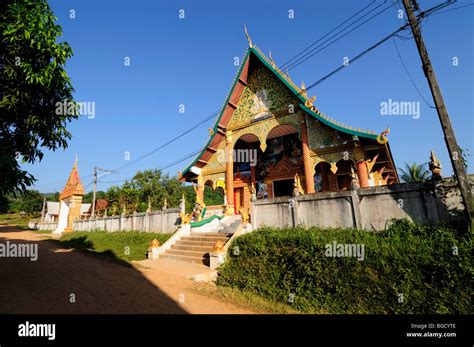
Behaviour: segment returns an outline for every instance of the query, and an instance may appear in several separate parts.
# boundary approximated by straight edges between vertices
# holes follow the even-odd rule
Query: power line
[[[152,155],[158,151],[171,144],[186,135],[213,118],[218,114],[220,110],[218,110],[212,114],[182,133],[178,135],[161,145],[144,155],[136,159],[117,168],[114,170],[119,170],[136,163]]]
[[[204,119],[187,130],[171,139],[165,143],[157,147],[151,151],[144,155],[125,164],[114,169],[116,171],[120,170],[126,167],[134,164],[152,155],[158,151],[173,143],[184,136],[188,134],[216,116],[222,112],[226,105],[215,111]],[[229,102],[233,103],[241,97],[239,96],[229,101]]]
[[[372,2],[365,6],[347,19],[343,22],[331,30],[316,41],[311,44],[291,58],[284,63],[284,64],[279,68],[283,70],[285,67],[287,65],[292,61],[298,57],[312,47],[317,43],[326,37],[337,29],[362,12],[376,2],[376,0],[373,0]]]
[[[366,20],[350,30],[332,41],[326,44],[325,46],[321,47],[324,43],[328,42],[329,40],[324,41],[324,42],[311,50],[298,59],[290,65],[285,68],[291,70],[295,68],[315,55],[327,48],[354,31],[375,18],[395,5],[396,4],[392,3]],[[333,38],[346,29],[346,28],[331,37]],[[359,18],[356,22],[360,20]]]
[[[202,152],[202,150],[208,146],[212,146],[216,144],[217,141],[214,139],[209,145],[205,145],[198,150],[187,154],[187,155],[167,164],[164,166],[158,168],[158,169],[163,171],[164,170],[197,155]],[[135,175],[126,179],[117,181],[104,181],[101,183],[107,183],[111,184],[118,183],[122,183],[131,180]]]
[[[385,37],[381,40],[376,43],[353,58],[349,59],[350,64],[356,61],[369,52],[373,50],[391,38],[398,35],[398,33],[404,30],[408,27],[409,23],[407,23],[401,27]],[[436,11],[440,9],[450,5],[454,3],[452,0],[448,0],[441,4],[435,6],[419,14],[416,18],[425,18],[437,12]],[[349,64],[345,65],[343,64],[337,68],[321,78],[307,87],[306,90],[310,89],[321,83],[338,72],[349,66]]]
[[[450,9],[434,13],[434,15],[441,14],[447,12],[452,11],[466,7],[471,6],[473,6],[474,4],[469,4],[461,6],[460,6]]]
[[[196,151],[192,152],[181,158],[169,163],[164,166],[157,168],[159,170],[164,170],[175,165],[188,159],[196,155],[201,151],[199,150],[200,151]],[[130,177],[125,179],[114,181],[102,181],[101,183],[113,184],[122,183],[132,180],[135,175],[134,175]]]
[[[351,64],[359,59],[364,55],[376,48],[401,31],[405,29],[408,25],[404,25],[384,38],[378,42],[349,60],[350,64]],[[349,65],[342,64],[341,66],[321,78],[307,87],[306,90],[309,90],[327,79],[343,69],[349,66]]]
[[[399,50],[394,36],[392,38],[397,54],[404,69],[411,82],[419,95],[424,101],[427,105],[429,107],[434,109],[435,107],[432,106],[425,98],[420,91],[415,82],[410,74],[408,69],[405,64]]]

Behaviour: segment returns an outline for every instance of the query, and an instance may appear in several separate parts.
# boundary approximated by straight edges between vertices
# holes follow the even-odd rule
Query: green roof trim
[[[250,49],[257,55],[264,65],[274,73],[290,90],[297,98],[301,101],[300,108],[310,115],[319,120],[328,126],[336,130],[352,135],[354,135],[371,139],[376,139],[377,135],[364,132],[360,132],[354,129],[347,128],[336,124],[325,118],[318,112],[313,111],[304,106],[305,101],[306,103],[306,98],[289,83],[286,79],[281,76],[281,73],[276,70],[259,51],[258,49],[252,48]]]
[[[191,227],[199,227],[207,224],[211,222],[216,219],[216,218],[220,220],[226,216],[222,216],[214,215],[206,219],[202,220],[198,222],[190,222]]]
[[[188,173],[190,169],[194,166],[201,156],[203,155],[207,148],[214,138],[217,132],[217,127],[222,117],[231,96],[236,86],[241,73],[247,62],[251,53],[254,53],[259,59],[294,95],[296,97],[301,101],[300,108],[308,114],[328,126],[344,133],[370,139],[377,139],[377,135],[374,133],[357,131],[355,129],[340,125],[335,123],[327,117],[323,116],[319,111],[313,111],[305,106],[306,99],[287,79],[282,76],[283,72],[277,70],[257,47],[254,46],[249,48],[239,69],[221,111],[213,128],[214,134],[209,139],[207,143],[196,157],[185,169],[182,174],[183,176]]]
[[[300,108],[310,115],[314,118],[320,121],[330,127],[334,129],[350,135],[355,135],[355,136],[367,138],[376,140],[377,139],[377,135],[376,134],[372,134],[356,131],[358,130],[348,128],[335,124],[326,118],[325,118],[319,113],[312,110],[308,108],[303,104],[299,104]]]

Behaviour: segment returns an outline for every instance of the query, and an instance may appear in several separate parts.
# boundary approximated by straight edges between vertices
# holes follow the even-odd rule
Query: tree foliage
[[[407,163],[405,163],[405,168],[403,169],[399,168],[400,171],[402,175],[401,176],[402,181],[407,182],[422,182],[429,178],[430,177],[430,173],[426,168],[426,164],[420,164],[412,163],[414,164],[410,165]]]
[[[26,191],[19,193],[0,196],[0,213],[11,212],[17,213],[20,212],[24,212],[30,214],[32,214],[41,212],[43,204],[43,195],[36,190],[26,190]]]
[[[0,1],[0,170],[0,195],[18,190],[23,191],[35,181],[34,177],[20,167],[20,162],[34,163],[43,158],[43,150],[54,150],[67,147],[67,142],[72,136],[66,129],[66,124],[78,117],[76,109],[63,115],[56,112],[58,102],[73,103],[73,87],[65,69],[66,60],[74,54],[67,42],[57,42],[62,33],[62,28],[55,23],[57,19],[53,14],[46,0]]]
[[[167,174],[163,174],[161,170],[155,169],[139,172],[129,181],[125,182],[121,187],[115,186],[110,187],[105,194],[110,204],[111,208],[118,212],[122,212],[124,207],[128,213],[135,211],[140,212],[146,211],[149,201],[151,206],[152,210],[158,210],[162,208],[166,198],[167,208],[178,208],[183,195],[185,196],[187,212],[190,212],[194,206],[196,195],[192,186],[181,183],[175,177],[171,177]],[[223,203],[223,195],[219,192],[212,191],[212,188],[206,186],[204,194],[206,204],[210,205]]]
[[[93,191],[89,192],[83,196],[82,203],[92,203],[93,199]],[[107,196],[106,192],[102,191],[97,191],[96,194],[96,200],[101,199],[106,199],[107,197]]]

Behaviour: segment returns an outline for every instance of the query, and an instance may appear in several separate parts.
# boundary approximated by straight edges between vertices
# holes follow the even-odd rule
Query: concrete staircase
[[[209,265],[209,254],[213,249],[216,242],[220,240],[224,246],[232,235],[232,233],[218,232],[211,232],[207,233],[197,232],[191,232],[190,236],[184,236],[173,244],[170,249],[166,250],[164,254],[160,255],[160,258],[202,264]]]
[[[232,234],[236,232],[239,227],[241,223],[241,217],[242,216],[239,215],[235,216],[230,216],[225,218],[220,225],[217,226],[214,231],[219,233],[223,233]]]

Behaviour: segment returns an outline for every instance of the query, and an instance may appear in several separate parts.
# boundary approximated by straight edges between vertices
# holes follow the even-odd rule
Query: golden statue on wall
[[[249,209],[246,209],[242,207],[240,207],[240,213],[242,217],[242,223],[247,224],[245,223],[249,223],[250,217],[249,213]]]
[[[295,173],[294,182],[293,196],[297,196],[304,195],[304,191],[299,177],[297,173],[296,175]]]
[[[193,188],[196,194],[196,197],[195,206],[192,212],[188,214],[187,215],[184,211],[179,213],[181,220],[181,225],[186,224],[188,224],[193,221],[197,222],[201,221],[204,217],[206,210],[206,206],[204,202],[200,197],[198,193],[198,187],[194,184],[193,183]]]

